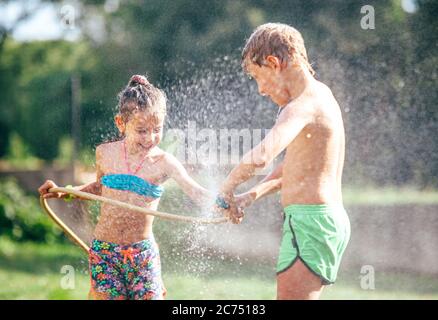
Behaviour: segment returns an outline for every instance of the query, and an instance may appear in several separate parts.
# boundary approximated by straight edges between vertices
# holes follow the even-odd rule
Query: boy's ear
[[[265,59],[266,63],[273,69],[278,69],[282,67],[282,65],[280,59],[277,57],[272,55],[268,55]]]
[[[114,118],[115,123],[118,129],[121,134],[124,134],[126,127],[126,126],[120,114],[117,114]]]

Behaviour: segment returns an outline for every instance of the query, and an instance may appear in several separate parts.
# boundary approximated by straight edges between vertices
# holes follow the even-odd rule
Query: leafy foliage
[[[215,0],[207,2],[199,0],[152,0],[147,1],[130,1],[113,10],[105,9],[105,1],[82,1],[82,14],[76,25],[82,31],[82,38],[76,42],[56,41],[17,43],[9,36],[2,41],[0,52],[0,157],[5,156],[13,132],[19,134],[34,155],[49,161],[57,157],[59,140],[71,135],[71,76],[79,73],[81,80],[82,148],[90,148],[116,133],[112,121],[115,111],[117,94],[133,73],[146,73],[154,83],[166,88],[193,76],[193,72],[187,70],[187,62],[196,70],[212,69],[216,57],[228,56],[238,60],[245,39],[257,25],[271,21],[291,24],[303,33],[310,57],[321,79],[331,87],[343,107],[352,111],[345,114],[348,148],[346,181],[355,180],[360,176],[375,183],[438,185],[438,140],[434,139],[438,130],[438,111],[436,107],[438,78],[436,68],[437,63],[438,3],[432,0],[416,0],[416,13],[403,12],[400,1],[368,1],[375,9],[376,29],[364,31],[360,26],[362,2],[357,1],[322,1]],[[264,117],[263,111],[253,110],[253,117]]]
[[[52,243],[62,239],[60,229],[56,227],[54,223],[43,213],[36,198],[30,195],[26,195],[13,179],[7,179],[5,180],[0,180],[0,236],[6,236],[17,241],[31,240],[31,241]]]

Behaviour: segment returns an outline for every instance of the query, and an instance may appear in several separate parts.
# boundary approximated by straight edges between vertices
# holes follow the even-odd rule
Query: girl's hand
[[[52,188],[54,188],[59,187],[51,180],[46,180],[43,185],[41,185],[38,189],[38,191],[42,197],[46,199],[51,198],[61,198],[66,196],[67,195],[66,193],[56,192],[52,192],[48,191]]]
[[[240,208],[244,208],[248,207],[252,205],[254,201],[254,197],[249,192],[247,193],[240,194],[235,196],[235,200],[236,206]]]

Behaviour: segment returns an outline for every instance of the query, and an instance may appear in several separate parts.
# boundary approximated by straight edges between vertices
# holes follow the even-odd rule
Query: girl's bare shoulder
[[[96,147],[96,164],[104,171],[110,171],[115,169],[118,159],[120,159],[120,155],[121,141],[116,141],[114,142],[102,143]]]
[[[158,159],[156,162],[166,174],[166,175],[171,176],[173,172],[180,171],[182,170],[183,166],[181,162],[172,154],[168,152],[161,150],[159,155],[157,155],[157,159]]]
[[[171,161],[173,160],[170,158],[174,156],[163,150],[158,147],[157,146],[154,150],[153,154],[151,156],[153,157],[154,161],[154,163],[158,163],[166,165],[167,164]]]

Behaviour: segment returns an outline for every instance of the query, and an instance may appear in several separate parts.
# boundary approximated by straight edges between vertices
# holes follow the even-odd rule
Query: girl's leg
[[[119,271],[113,264],[106,261],[111,259],[110,254],[103,255],[102,258],[98,252],[90,251],[89,258],[90,285],[89,299],[98,300],[127,300],[127,291]]]
[[[158,248],[155,243],[151,243],[147,250],[145,250],[137,255],[135,259],[135,266],[132,270],[133,278],[129,280],[128,290],[130,299],[139,300],[163,300],[166,292],[161,276],[161,268],[159,252]]]

